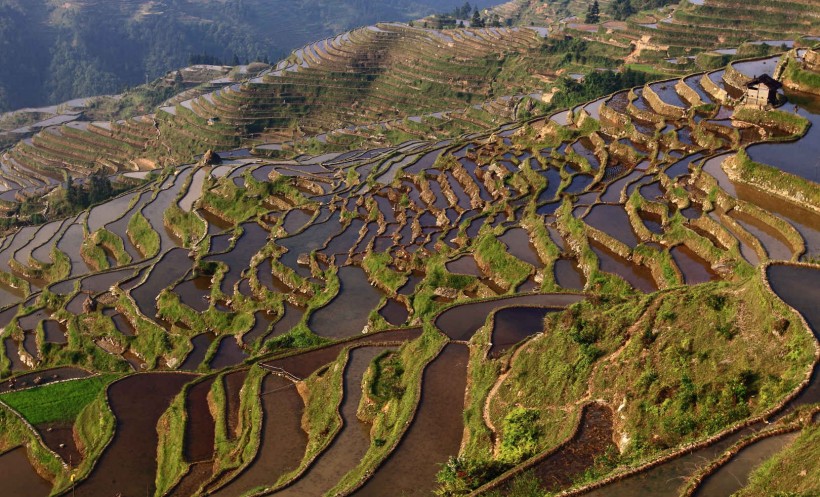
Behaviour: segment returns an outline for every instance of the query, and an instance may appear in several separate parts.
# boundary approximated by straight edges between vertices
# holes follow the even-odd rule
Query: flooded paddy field
[[[808,363],[799,336],[802,324],[784,304],[798,310],[814,330],[818,329],[816,256],[820,253],[820,218],[814,207],[784,197],[781,189],[750,185],[729,168],[740,144],[717,132],[713,148],[700,147],[696,123],[716,120],[733,132],[732,108],[694,109],[672,80],[637,89],[631,106],[625,91],[524,123],[464,135],[452,141],[414,139],[399,145],[280,159],[262,155],[279,147],[225,153],[221,166],[189,165],[65,220],[23,228],[0,242],[2,350],[0,396],[104,372],[115,376],[102,392],[78,392],[83,404],[57,420],[32,424],[29,442],[55,451],[33,456],[16,441],[0,457],[10,488],[22,495],[66,494],[65,474],[37,476],[29,457],[94,461],[77,476],[76,495],[240,495],[259,492],[277,495],[431,495],[445,480],[442,469],[454,464],[493,463],[462,481],[472,492],[486,483],[506,495],[516,483],[502,474],[525,466],[545,492],[567,491],[585,475],[596,482],[627,462],[633,442],[655,458],[760,413],[759,392],[737,401],[733,419],[685,420],[673,426],[639,417],[670,409],[691,401],[693,413],[732,394],[722,390],[723,371],[744,382],[736,363],[745,363],[760,383],[792,373],[779,388],[767,383],[766,394],[783,399]],[[683,483],[759,426],[752,425],[633,476],[589,492],[593,495],[677,495]],[[744,486],[755,467],[791,443],[791,434],[756,441],[706,477],[695,495],[728,495]],[[816,186],[812,165],[792,157],[814,155],[815,124],[801,140],[754,143],[747,148],[750,159],[776,167]],[[331,59],[362,35],[389,38],[408,27],[384,26],[302,51],[297,78],[310,69],[307,59]],[[450,36],[453,43],[527,35],[500,28]],[[696,300],[716,324],[706,333],[687,312],[686,299]],[[737,316],[740,310],[773,309],[763,331]],[[820,397],[816,376],[787,409],[799,409]],[[716,101],[691,74],[682,80],[705,103]],[[113,269],[96,272],[88,254],[100,247]],[[764,360],[788,355],[786,343],[795,348],[793,371]],[[758,362],[739,343],[767,337]],[[741,136],[784,137],[787,131],[751,127]],[[113,420],[110,435],[89,432],[88,420]],[[517,433],[516,415],[531,416],[533,432]],[[663,103],[691,113],[685,118],[659,115]],[[744,73],[769,70],[764,63],[739,63],[734,68]],[[683,373],[671,378],[665,356],[674,353]],[[389,126],[419,126],[442,115],[393,122]],[[325,132],[316,145],[339,146],[339,133]],[[509,379],[526,377],[530,369],[547,371],[511,388]],[[608,111],[621,113],[632,126],[613,126]],[[815,123],[812,107],[801,105],[795,115]],[[104,229],[116,236],[104,246],[93,237]],[[515,397],[521,396],[497,413],[494,399]],[[22,409],[6,419],[36,419],[36,414]],[[639,432],[644,421],[659,433],[656,439]],[[699,348],[704,342],[726,346],[709,352]],[[620,379],[642,387],[617,390]],[[737,300],[752,288],[756,302]],[[717,71],[711,80],[722,85],[725,72]],[[702,389],[685,397],[689,383]],[[374,130],[352,128],[349,137]],[[517,443],[528,450],[510,456]],[[537,360],[526,355],[543,346]]]

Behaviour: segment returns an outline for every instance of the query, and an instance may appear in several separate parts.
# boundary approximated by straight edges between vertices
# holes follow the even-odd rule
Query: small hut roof
[[[761,84],[765,85],[772,90],[779,90],[784,85],[767,74],[764,74],[756,77],[747,83],[747,87],[757,86]]]

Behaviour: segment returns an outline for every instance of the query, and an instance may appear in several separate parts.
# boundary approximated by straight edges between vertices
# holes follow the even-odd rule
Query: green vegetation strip
[[[82,379],[73,380],[36,387],[16,392],[11,392],[0,395],[0,399],[23,416],[31,425],[60,421],[70,421],[76,419],[85,406],[91,402],[109,383],[119,376],[112,374],[105,374]]]

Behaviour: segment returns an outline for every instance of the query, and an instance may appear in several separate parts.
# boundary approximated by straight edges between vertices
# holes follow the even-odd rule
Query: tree
[[[609,4],[608,11],[615,19],[619,20],[623,20],[634,14],[636,12],[630,0],[614,0]]]
[[[89,177],[89,185],[87,199],[89,204],[93,204],[101,202],[111,197],[114,192],[109,178],[102,172],[96,172]]]
[[[594,0],[592,4],[589,6],[586,14],[585,23],[590,24],[597,24],[600,20],[600,10],[598,0]]]
[[[484,23],[477,9],[476,8],[473,13],[471,21],[471,27],[484,27]]]

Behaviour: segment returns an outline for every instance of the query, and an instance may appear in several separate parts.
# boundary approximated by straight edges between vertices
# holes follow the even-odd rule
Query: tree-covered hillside
[[[63,101],[74,97],[121,91],[124,86],[149,81],[174,68],[188,64],[194,56],[205,56],[231,64],[237,61],[276,59],[303,44],[356,26],[387,20],[405,20],[432,12],[461,5],[459,0],[401,0],[386,2],[375,0],[308,0],[297,2],[282,0],[87,0],[80,2],[65,2],[54,0],[0,0],[0,88],[0,111],[26,106]]]

